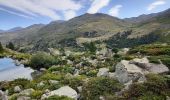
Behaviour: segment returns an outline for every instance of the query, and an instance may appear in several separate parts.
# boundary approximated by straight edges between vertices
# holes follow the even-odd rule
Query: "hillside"
[[[138,17],[135,18],[123,19],[116,18],[108,15],[99,13],[95,14],[85,14],[74,18],[68,21],[55,21],[45,25],[37,24],[39,25],[33,25],[29,27],[14,31],[15,32],[6,32],[5,34],[1,35],[0,34],[0,39],[2,43],[6,43],[10,41],[13,41],[15,45],[19,45],[22,49],[35,50],[45,50],[50,47],[56,48],[59,47],[77,46],[79,44],[86,43],[84,42],[99,41],[110,41],[114,42],[112,38],[117,34],[120,33],[122,34],[128,31],[132,32],[127,36],[123,38],[129,40],[133,39],[133,42],[138,40],[138,39],[142,38],[142,42],[146,39],[141,37],[145,37],[146,37],[151,34],[155,35],[159,35],[159,38],[154,41],[150,41],[147,43],[154,42],[169,42],[170,24],[170,9],[167,10],[159,13],[158,13],[146,15],[142,15]],[[125,45],[128,42],[126,41]],[[119,45],[119,41],[118,44],[116,45]],[[124,44],[123,42],[120,43]],[[119,39],[122,40],[122,38]]]

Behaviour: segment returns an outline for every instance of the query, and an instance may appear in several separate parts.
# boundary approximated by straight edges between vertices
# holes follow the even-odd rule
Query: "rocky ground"
[[[105,47],[99,48],[94,52],[85,51],[83,52],[75,52],[67,50],[63,51],[54,49],[49,49],[48,54],[43,53],[43,55],[39,54],[40,56],[34,55],[27,61],[30,61],[30,66],[36,70],[33,74],[33,80],[19,79],[13,81],[7,82],[0,82],[0,95],[2,100],[66,100],[133,100],[170,100],[170,89],[169,60],[170,49],[169,45],[157,45],[151,46],[145,45],[147,46],[141,46],[134,48],[127,48],[115,50],[116,49],[110,49]],[[53,60],[53,63],[49,62]],[[35,59],[37,60],[33,63]],[[57,63],[55,62],[57,58]]]

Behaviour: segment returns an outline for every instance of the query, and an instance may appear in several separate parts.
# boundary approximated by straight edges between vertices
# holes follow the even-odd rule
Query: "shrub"
[[[57,74],[48,73],[46,73],[42,75],[39,79],[40,80],[61,80],[63,78],[61,74],[55,75]]]
[[[4,50],[2,45],[0,41],[0,52],[1,54]]]
[[[39,90],[35,90],[37,91],[32,92],[31,97],[33,99],[41,99],[41,97],[43,93],[43,92]]]
[[[100,77],[96,77],[98,78],[93,78],[90,80],[85,84],[84,83],[83,89],[83,93],[82,91],[83,95],[83,98],[86,100],[99,100],[99,96],[102,95],[106,94],[110,94],[114,95],[115,92],[120,91],[123,86],[116,80],[108,78]]]
[[[71,77],[68,78],[68,77],[63,78],[65,79],[61,81],[62,83],[63,84],[68,85],[74,89],[75,89],[76,91],[78,86],[82,86],[83,84],[83,79],[85,78],[80,76],[78,77],[69,78]]]
[[[169,83],[168,79],[160,75],[152,74],[148,74],[147,76],[146,74],[147,81],[143,83],[136,83],[132,84],[129,88],[129,90],[128,90],[123,93],[123,97],[128,100],[165,100],[166,96],[169,92],[168,91],[168,81]]]
[[[32,67],[33,68],[37,69],[44,68],[48,68],[53,65],[57,64],[57,60],[52,56],[48,54],[43,52],[41,52],[37,53],[37,54],[32,56],[31,59],[30,64]]]
[[[61,66],[57,67],[59,66],[53,66],[48,69],[50,72],[57,71],[64,73],[73,73],[74,69],[73,67],[67,66],[59,67]]]
[[[16,49],[15,48],[13,43],[11,42],[10,42],[5,46],[8,48],[12,50]]]
[[[147,86],[147,90],[153,91],[155,93],[161,94],[161,92],[162,92],[168,88],[168,86],[166,78],[162,76],[154,74],[148,74],[147,76],[146,74],[147,82],[144,83],[145,86]]]
[[[117,53],[119,50],[117,48],[113,48],[112,51],[112,52]]]
[[[63,96],[59,96],[55,95],[57,96],[52,96],[45,100],[74,100],[74,99]]]
[[[97,74],[98,73],[97,70],[90,70],[89,73],[88,71],[86,75],[91,77],[95,77]]]
[[[92,54],[96,52],[97,48],[94,42],[89,42],[91,43],[85,43],[83,44],[86,50],[87,48],[88,52],[89,50],[91,54],[92,52]]]

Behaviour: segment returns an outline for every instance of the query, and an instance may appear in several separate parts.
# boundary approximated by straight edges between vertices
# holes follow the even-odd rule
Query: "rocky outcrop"
[[[62,87],[56,90],[50,92],[42,95],[41,100],[43,100],[51,96],[55,95],[62,96],[66,96],[74,99],[77,100],[78,95],[76,91],[70,87],[69,86],[65,86],[63,87]]]
[[[169,72],[169,71],[168,67],[163,64],[158,64],[148,63],[150,62],[146,59],[148,58],[144,58],[140,59],[135,59],[129,62],[132,64],[134,64],[141,68],[142,68],[144,73],[152,73],[159,74]]]
[[[20,95],[29,96],[34,92],[34,89],[30,88],[31,89],[26,89],[22,91],[19,93]]]
[[[0,100],[8,100],[7,94],[5,93],[1,90],[0,91]]]
[[[124,84],[128,83],[129,81],[133,81],[142,82],[146,80],[145,77],[146,74],[151,73],[159,74],[167,72],[169,72],[169,71],[168,67],[162,64],[157,64],[149,63],[149,60],[145,57],[146,58],[138,59],[139,58],[134,59],[131,61],[122,60],[121,62],[116,65],[116,69],[114,74],[111,74],[108,76],[113,77],[114,77],[119,80],[119,82],[123,83]]]
[[[58,84],[60,82],[56,80],[49,80],[49,83],[53,85],[56,84]]]
[[[144,75],[142,71],[142,69],[137,66],[133,64],[130,64],[129,61],[123,60],[121,62],[116,65],[115,76],[115,78],[119,80],[120,83],[125,83],[123,84],[127,83],[132,80],[132,81],[136,81],[142,77],[144,77]]]
[[[107,68],[100,68],[98,73],[97,74],[98,77],[103,76],[104,77],[109,76],[109,69]]]
[[[14,92],[18,93],[21,92],[21,88],[19,86],[15,86],[14,88]]]

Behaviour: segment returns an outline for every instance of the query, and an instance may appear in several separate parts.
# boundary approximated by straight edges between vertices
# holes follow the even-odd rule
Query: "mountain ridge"
[[[70,46],[69,42],[73,43],[72,47],[73,46],[77,44],[82,43],[93,41],[107,40],[108,39],[118,33],[122,33],[126,31],[132,30],[132,33],[126,38],[135,38],[150,34],[151,33],[160,34],[160,36],[164,37],[165,33],[169,36],[170,30],[169,19],[170,21],[170,9],[168,9],[164,11],[159,13],[146,15],[142,15],[137,18],[138,21],[134,21],[134,23],[130,22],[125,19],[121,19],[105,14],[99,13],[93,14],[89,14],[87,13],[71,19],[67,21],[58,20],[60,21],[54,21],[46,25],[41,24],[37,24],[24,28],[21,30],[5,34],[0,36],[0,40],[4,42],[1,43],[6,43],[10,41],[15,42],[13,43],[22,47],[27,47],[30,49],[34,48],[35,49],[39,50],[43,50],[45,46],[46,48],[55,47],[62,47],[63,43]],[[11,33],[15,33],[15,35],[11,35]],[[165,31],[163,32],[156,32],[158,31]],[[141,23],[140,21],[141,19],[142,21]]]

